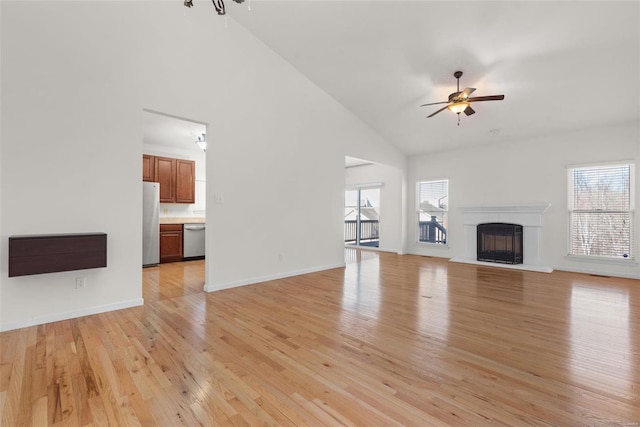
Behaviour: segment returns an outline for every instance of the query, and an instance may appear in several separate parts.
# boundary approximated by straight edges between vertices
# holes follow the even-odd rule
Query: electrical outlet
[[[78,277],[75,279],[76,289],[79,289],[86,288],[86,276],[81,276],[83,277]]]

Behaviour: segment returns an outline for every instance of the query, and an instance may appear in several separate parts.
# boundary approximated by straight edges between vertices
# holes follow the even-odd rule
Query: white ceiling
[[[143,113],[143,143],[165,146],[176,147],[188,150],[200,150],[195,142],[199,136],[206,133],[206,125],[195,122],[145,110]]]
[[[520,141],[548,134],[640,120],[640,1],[413,1],[337,0],[327,1],[291,0],[287,1],[249,0],[242,5],[227,0],[227,13],[307,77],[407,155],[431,152],[502,141]],[[422,103],[444,101],[456,88],[452,73],[462,69],[461,87],[477,88],[473,96],[504,94],[505,100],[472,104],[477,114],[467,117],[462,115],[459,127],[456,115],[446,110],[432,118],[424,118],[439,107],[418,107]],[[213,7],[209,2],[199,2],[198,8]]]

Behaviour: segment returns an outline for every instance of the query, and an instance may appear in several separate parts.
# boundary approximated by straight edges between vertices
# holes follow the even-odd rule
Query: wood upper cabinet
[[[177,159],[176,164],[177,173],[176,178],[176,203],[195,203],[195,161]]]
[[[176,159],[163,157],[155,157],[154,168],[155,166],[155,180],[153,181],[160,183],[160,203],[176,203]]]
[[[160,183],[160,203],[195,203],[195,161],[165,157],[148,155],[143,155],[143,181],[151,181]]]
[[[154,156],[143,154],[143,164],[142,162],[143,170],[143,181],[148,181],[153,182],[155,179],[155,173],[154,175],[155,167]]]
[[[160,237],[159,241],[160,251],[160,263],[173,262],[182,261],[183,255],[183,224],[160,224]]]

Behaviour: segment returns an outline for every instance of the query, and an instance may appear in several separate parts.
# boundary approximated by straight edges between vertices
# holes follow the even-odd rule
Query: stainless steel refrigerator
[[[157,265],[159,261],[159,183],[151,182],[143,182],[143,267]]]

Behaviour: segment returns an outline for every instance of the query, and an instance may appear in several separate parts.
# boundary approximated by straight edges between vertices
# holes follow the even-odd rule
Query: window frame
[[[582,261],[599,262],[613,264],[623,264],[636,263],[637,251],[636,252],[637,239],[635,235],[635,161],[626,161],[604,162],[597,163],[573,165],[567,165],[567,257],[575,260]],[[629,215],[629,258],[601,255],[593,255],[572,253],[573,228],[573,218],[575,213],[599,213],[603,214],[610,213],[625,213]],[[598,169],[612,167],[617,166],[629,166],[629,209],[609,209],[605,210],[599,209],[574,209],[575,194],[574,171],[578,169]]]
[[[438,179],[426,179],[416,180],[415,195],[415,202],[416,214],[414,226],[414,234],[415,232],[414,240],[416,244],[423,245],[435,248],[449,248],[449,236],[448,227],[445,242],[436,242],[420,241],[420,215],[421,211],[420,207],[421,203],[421,184],[436,183],[446,181],[447,189],[447,200],[449,199],[450,187],[449,189],[450,178],[440,178]],[[445,212],[447,225],[448,225],[449,207],[449,203],[447,203],[447,207]]]

